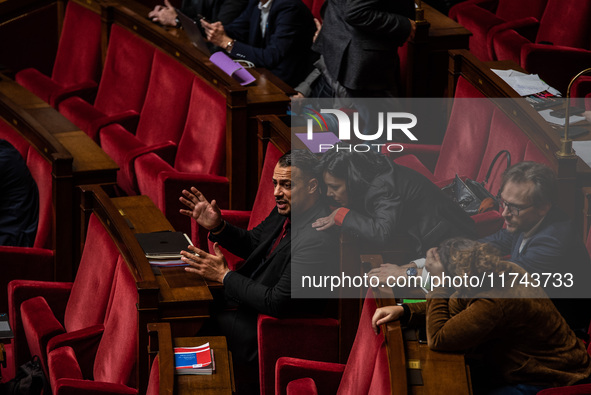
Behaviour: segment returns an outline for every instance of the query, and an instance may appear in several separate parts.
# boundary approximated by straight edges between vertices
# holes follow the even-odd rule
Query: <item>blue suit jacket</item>
[[[235,58],[249,60],[257,66],[268,69],[289,85],[295,86],[304,79],[311,70],[314,57],[311,47],[315,28],[312,15],[306,6],[299,0],[273,0],[267,22],[266,34],[263,39],[260,30],[260,11],[258,7],[259,0],[251,0],[245,11],[233,22],[224,28],[229,37],[237,40],[230,54]]]
[[[537,231],[525,244],[520,253],[519,249],[524,237],[524,232],[513,234],[504,229],[481,240],[495,246],[505,255],[510,255],[510,260],[531,273],[557,272],[561,273],[587,271],[591,268],[591,262],[589,255],[572,222],[565,213],[556,208],[552,208],[548,213]]]

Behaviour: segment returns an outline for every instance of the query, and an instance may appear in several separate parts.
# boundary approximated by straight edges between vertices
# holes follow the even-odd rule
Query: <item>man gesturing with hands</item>
[[[214,242],[214,255],[192,246],[182,253],[182,260],[190,265],[186,270],[200,275],[206,279],[222,282],[224,286],[224,301],[215,300],[216,308],[211,315],[215,330],[227,337],[229,347],[236,362],[254,362],[257,356],[257,336],[256,321],[259,313],[280,317],[316,313],[322,302],[307,303],[301,299],[292,299],[292,282],[301,274],[316,273],[334,268],[337,243],[336,235],[330,232],[320,235],[311,225],[315,218],[329,214],[328,207],[322,203],[315,167],[317,160],[309,151],[295,150],[281,157],[274,169],[273,178],[275,206],[266,219],[250,231],[234,226],[224,221],[215,200],[209,201],[195,187],[184,191],[180,200],[187,208],[180,213],[192,217],[201,226],[210,231],[209,239]],[[244,264],[235,271],[229,269],[218,244],[245,260]]]

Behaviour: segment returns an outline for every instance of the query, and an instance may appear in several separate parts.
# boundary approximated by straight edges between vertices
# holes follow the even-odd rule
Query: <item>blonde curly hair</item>
[[[496,273],[498,264],[501,260],[501,256],[499,251],[491,245],[463,238],[454,238],[445,241],[440,244],[438,251],[442,264],[447,271],[456,276],[462,276],[467,275],[468,277],[475,276],[479,277],[484,273]],[[465,291],[470,291],[471,287],[466,287]],[[483,290],[482,284],[478,290]]]

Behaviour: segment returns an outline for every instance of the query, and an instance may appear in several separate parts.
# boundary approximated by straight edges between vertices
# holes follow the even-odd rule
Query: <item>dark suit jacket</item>
[[[275,238],[280,234],[285,218],[279,214],[275,208],[265,220],[255,228],[249,231],[227,224],[225,229],[218,235],[210,235],[210,240],[217,241],[231,252],[247,260],[237,271],[228,273],[224,281],[225,298],[237,305],[237,310],[229,312],[220,312],[216,318],[220,328],[228,338],[229,346],[239,359],[250,361],[256,357],[256,321],[258,313],[279,317],[320,313],[324,306],[320,303],[311,303],[291,298],[292,268],[294,273],[323,273],[327,271],[334,271],[337,264],[337,238],[333,232],[317,232],[311,225],[314,220],[320,217],[327,216],[330,212],[326,206],[318,204],[292,222],[291,230],[282,240],[273,252],[266,258]],[[317,311],[310,311],[311,306],[315,306]]]
[[[246,10],[232,23],[224,28],[229,37],[237,40],[231,52],[231,56],[253,62],[256,66],[268,69],[289,85],[295,86],[304,79],[311,70],[314,56],[311,50],[312,40],[315,30],[313,18],[308,8],[299,0],[273,0],[268,18],[266,33],[263,39],[259,27],[260,11],[258,7],[259,0],[251,0]]]
[[[587,300],[575,301],[574,298],[591,297],[591,291],[589,287],[589,279],[591,279],[591,262],[589,255],[572,222],[565,213],[554,206],[545,217],[538,230],[526,243],[521,252],[518,251],[524,237],[524,233],[510,233],[505,228],[480,240],[494,246],[505,255],[510,255],[509,260],[519,265],[530,273],[573,273],[574,287],[561,286],[557,287],[549,286],[545,288],[546,292],[553,300],[559,310],[574,330],[583,327],[588,327],[591,314]],[[542,282],[545,277],[541,277]]]
[[[183,0],[181,9],[184,14],[195,20],[199,19],[198,14],[204,16],[208,21],[213,22],[219,21],[224,25],[230,24],[232,22],[243,12],[248,4],[248,0]]]
[[[455,203],[450,199],[435,185],[416,171],[390,162],[390,170],[378,175],[370,183],[369,187],[363,196],[362,207],[352,207],[345,217],[342,224],[343,229],[358,234],[366,240],[387,247],[398,234],[409,234],[414,242],[413,248],[419,256],[424,256],[427,249],[437,246],[446,239],[459,236],[473,237],[475,233],[473,220]]]
[[[0,195],[0,245],[28,247],[33,247],[37,231],[39,216],[39,195],[37,185],[28,168],[25,161],[17,149],[12,146],[8,141],[0,139],[0,187],[2,191]]]
[[[396,85],[398,70],[398,47],[404,44],[410,33],[411,26],[409,18],[414,19],[414,2],[410,0],[327,0],[328,4],[324,18],[322,29],[313,47],[314,50],[324,56],[327,69],[331,76],[348,89],[361,90],[392,90]]]

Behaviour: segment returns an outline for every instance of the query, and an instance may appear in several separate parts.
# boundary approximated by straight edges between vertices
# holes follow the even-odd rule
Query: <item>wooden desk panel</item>
[[[148,196],[140,195],[141,196],[128,197],[112,198],[113,203],[119,210],[120,214],[128,219],[134,227],[134,233],[145,233],[161,231],[175,231],[172,226],[155,205]]]
[[[48,104],[29,91],[0,73],[0,93],[7,98],[5,105],[11,109],[14,116],[20,121],[26,116],[38,123],[45,130],[55,137],[73,157],[73,173],[75,185],[115,182],[118,165],[84,132]]]
[[[26,110],[40,108],[51,108],[49,104],[30,92],[25,88],[11,80],[5,76],[0,74],[0,92],[7,96],[18,106]]]

